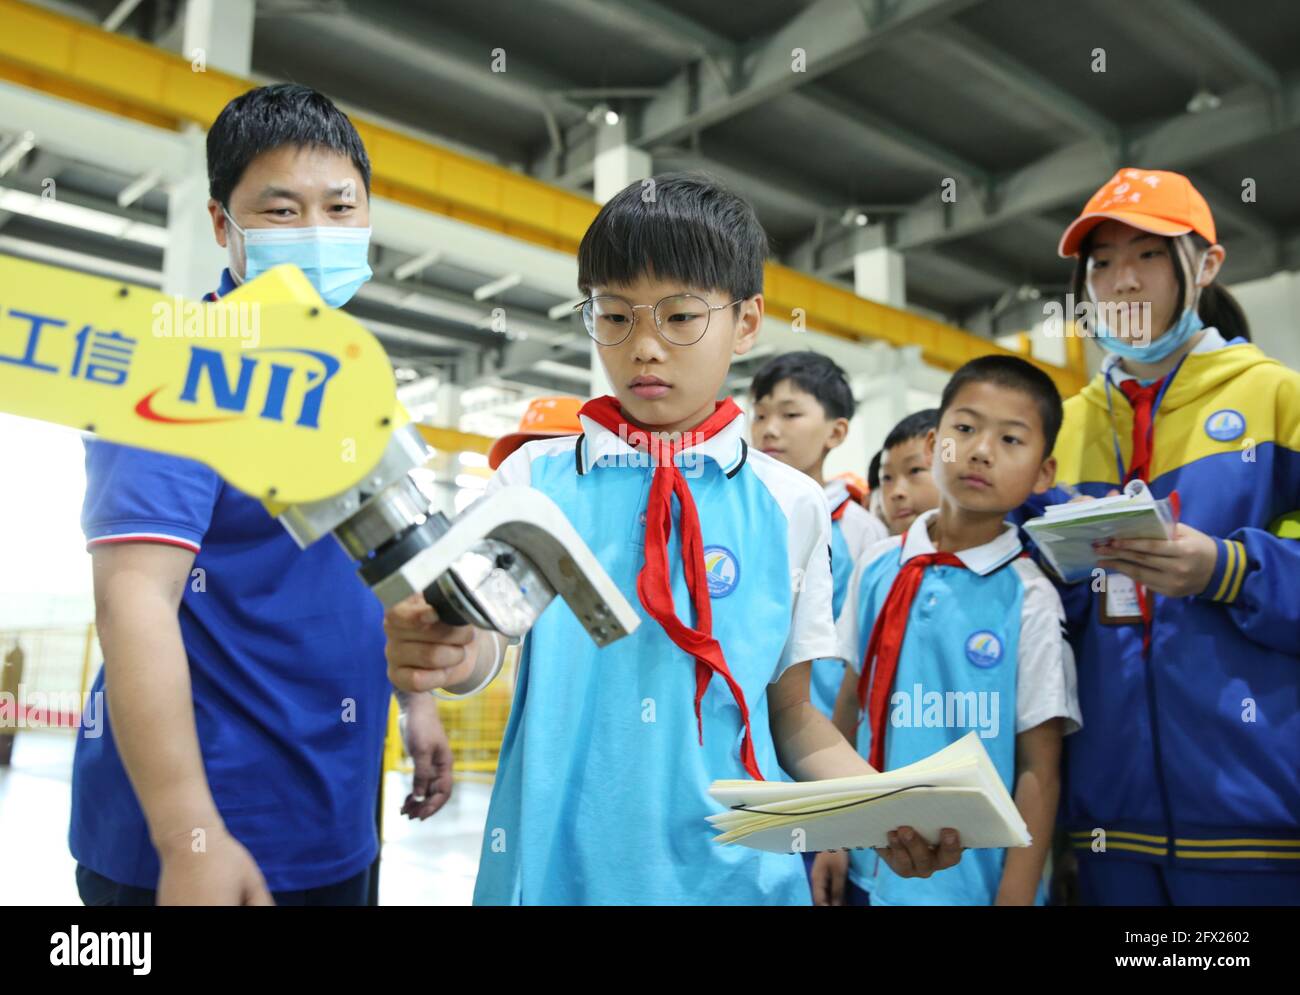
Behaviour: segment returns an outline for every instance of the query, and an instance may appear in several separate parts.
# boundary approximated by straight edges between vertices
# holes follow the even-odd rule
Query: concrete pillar
[[[622,117],[617,124],[611,125],[601,122],[597,124],[596,151],[594,162],[594,196],[599,203],[604,204],[631,183],[649,177],[652,172],[652,162],[649,154],[627,143],[627,119]],[[591,397],[613,393],[598,356],[599,346],[591,342]]]
[[[895,349],[881,342],[870,347],[875,351],[873,374],[859,374],[851,381],[859,404],[845,443],[832,456],[836,472],[851,470],[865,477],[870,460],[894,424],[907,414],[907,393],[909,372],[914,364],[910,354],[917,350]],[[853,257],[854,290],[859,296],[898,308],[905,307],[904,259],[901,253],[884,246],[856,252]],[[827,473],[832,473],[832,460],[828,460]]]
[[[207,207],[209,196],[202,131],[192,126],[185,134],[192,166],[186,177],[168,188],[168,241],[163,253],[162,288],[164,293],[182,295],[185,299],[195,300],[218,287],[222,270],[228,266],[228,253],[215,240]]]
[[[181,54],[193,62],[201,52],[207,66],[241,77],[248,77],[250,73],[255,11],[255,0],[188,0],[183,17],[182,45]]]
[[[191,164],[187,177],[171,185],[168,192],[168,244],[164,251],[162,291],[195,300],[218,286],[221,270],[227,266],[227,252],[215,243],[207,207],[208,193],[204,131],[191,125],[185,132]],[[195,72],[210,68],[247,77],[250,72],[255,0],[189,0],[185,9],[180,45],[182,55],[190,60]]]
[[[892,249],[882,247],[858,252],[853,257],[854,286],[856,295],[901,309],[906,305],[904,259],[902,254]]]

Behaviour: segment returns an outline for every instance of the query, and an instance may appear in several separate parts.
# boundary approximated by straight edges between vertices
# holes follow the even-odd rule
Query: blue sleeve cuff
[[[1248,559],[1244,543],[1234,540],[1216,539],[1217,555],[1214,570],[1208,584],[1198,597],[1213,601],[1228,604],[1233,603],[1239,594],[1248,566]]]
[[[190,549],[197,553],[209,526],[222,485],[219,475],[196,461],[90,439],[86,446],[86,487],[81,520],[88,548],[114,541],[154,541]]]

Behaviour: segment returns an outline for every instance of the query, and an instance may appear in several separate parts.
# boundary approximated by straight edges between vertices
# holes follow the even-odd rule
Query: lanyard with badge
[[[1151,597],[1143,586],[1124,574],[1106,571],[1104,596],[1099,603],[1100,623],[1114,626],[1142,624],[1144,628],[1144,652],[1149,651],[1153,616],[1153,605]],[[1118,434],[1116,430],[1110,375],[1108,371],[1104,377],[1109,424],[1119,480],[1127,485],[1130,472],[1125,468]],[[1153,442],[1156,417],[1164,396],[1186,358],[1185,354],[1166,377],[1153,402],[1147,427],[1146,450],[1154,458]],[[1176,528],[1180,510],[1179,493],[1175,490],[1169,495]]]

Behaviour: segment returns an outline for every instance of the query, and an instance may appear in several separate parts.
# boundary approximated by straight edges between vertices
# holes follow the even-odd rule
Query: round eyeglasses
[[[628,338],[634,326],[636,309],[647,309],[652,311],[658,333],[666,341],[674,345],[685,346],[697,343],[706,333],[713,312],[733,306],[746,298],[741,298],[722,305],[711,305],[703,298],[693,294],[681,294],[665,297],[654,305],[644,304],[633,305],[621,298],[613,296],[594,296],[580,303],[574,308],[581,311],[583,322],[589,336],[600,345],[609,346],[618,345]]]

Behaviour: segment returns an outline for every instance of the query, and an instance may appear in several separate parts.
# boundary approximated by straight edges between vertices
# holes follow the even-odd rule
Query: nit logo
[[[1000,639],[993,633],[987,630],[980,630],[971,634],[966,640],[965,649],[966,656],[971,663],[980,668],[989,668],[997,664],[1002,656],[1002,645]]]
[[[1244,416],[1239,412],[1233,409],[1222,409],[1210,415],[1205,422],[1204,428],[1207,435],[1213,440],[1223,442],[1233,441],[1241,436],[1245,431],[1246,425]]]
[[[239,355],[239,368],[236,382],[232,385],[226,361],[228,354],[217,350],[191,346],[191,357],[184,384],[176,403],[234,413],[223,415],[188,415],[174,411],[158,411],[158,395],[168,389],[164,384],[140,399],[135,408],[136,414],[148,420],[168,424],[204,424],[235,420],[248,414],[255,380],[265,385],[258,418],[284,422],[286,402],[291,386],[301,390],[302,396],[295,424],[306,428],[317,429],[325,388],[341,366],[339,360],[323,352],[293,348],[248,349]],[[258,378],[262,357],[283,357],[269,360],[269,374]]]
[[[717,545],[704,546],[703,554],[706,570],[709,594],[712,599],[722,598],[732,593],[738,584],[739,570],[738,560],[732,552],[725,547]]]

